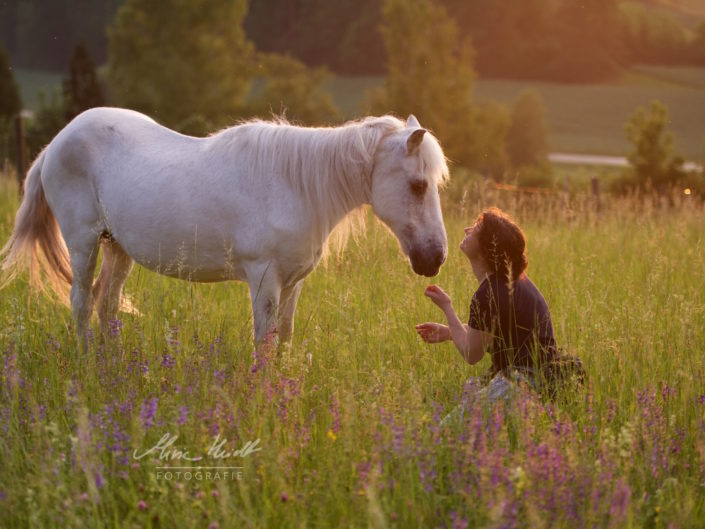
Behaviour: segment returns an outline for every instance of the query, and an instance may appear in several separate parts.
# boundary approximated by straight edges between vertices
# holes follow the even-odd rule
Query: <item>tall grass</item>
[[[11,527],[588,527],[698,527],[705,517],[705,317],[704,212],[701,205],[683,200],[676,209],[636,198],[604,204],[598,213],[587,197],[576,196],[569,200],[469,193],[461,202],[445,204],[450,256],[435,281],[451,292],[457,312],[465,315],[476,282],[458,247],[463,229],[484,205],[497,204],[515,214],[529,238],[529,274],[549,302],[558,340],[583,359],[589,378],[585,390],[550,404],[525,391],[509,405],[476,403],[464,381],[487,370],[489,359],[468,367],[450,343],[435,347],[424,345],[412,330],[416,322],[439,319],[440,314],[422,294],[428,280],[414,276],[389,231],[370,221],[366,236],[307,278],[298,308],[293,346],[286,351],[268,347],[253,355],[249,299],[244,284],[199,285],[167,279],[136,267],[126,287],[144,315],[123,315],[107,339],[100,338],[96,324],[87,356],[78,352],[69,310],[41,297],[28,298],[27,284],[18,280],[0,293],[0,446],[0,527]],[[197,463],[133,456],[154,446],[167,433],[178,436],[175,446],[193,455],[206,454],[218,434],[230,451],[258,439],[261,450],[245,457],[220,460],[207,457],[200,464],[241,466],[237,478],[200,474],[166,480],[156,467]],[[0,179],[0,241],[8,239],[18,202],[15,186]],[[464,391],[468,396],[464,423],[442,428],[439,420],[460,401]]]

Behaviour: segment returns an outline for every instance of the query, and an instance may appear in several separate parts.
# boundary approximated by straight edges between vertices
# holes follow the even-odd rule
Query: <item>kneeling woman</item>
[[[454,310],[449,296],[439,286],[429,286],[424,293],[446,314],[448,325],[437,323],[423,323],[416,326],[416,330],[423,340],[429,343],[439,343],[451,339],[466,361],[471,364],[479,362],[487,351],[491,356],[492,364],[489,376],[491,381],[489,389],[491,400],[507,394],[509,381],[523,379],[536,389],[544,379],[542,368],[556,360],[557,350],[549,308],[542,294],[525,273],[528,263],[525,253],[526,241],[522,230],[505,214],[495,207],[482,212],[473,226],[465,229],[465,237],[459,247],[469,259],[472,269],[480,284],[472,298],[468,324],[463,324]]]

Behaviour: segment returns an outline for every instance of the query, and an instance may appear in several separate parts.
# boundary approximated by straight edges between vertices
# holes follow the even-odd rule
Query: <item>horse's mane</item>
[[[246,121],[218,133],[219,139],[237,149],[239,162],[245,164],[249,174],[281,174],[301,197],[311,204],[311,210],[319,214],[319,225],[326,234],[333,228],[331,219],[340,219],[360,203],[362,198],[370,196],[374,155],[381,141],[388,135],[405,128],[405,122],[393,116],[387,115],[379,117],[367,117],[348,122],[339,127],[304,127],[292,125],[282,118],[266,121],[255,119]],[[439,184],[443,184],[448,178],[446,159],[436,139],[427,133],[420,150],[420,154]],[[336,231],[342,247],[356,220],[361,220],[362,214],[343,219]],[[320,204],[329,204],[329,211],[320,211]]]

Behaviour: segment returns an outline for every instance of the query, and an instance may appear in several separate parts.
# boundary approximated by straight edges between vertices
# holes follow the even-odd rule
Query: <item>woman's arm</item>
[[[469,364],[473,365],[480,361],[484,356],[485,346],[483,332],[469,327],[467,324],[462,323],[450,304],[445,312],[449,324],[449,328],[454,344],[463,357]]]
[[[453,308],[450,297],[438,286],[432,285],[426,289],[425,294],[440,308],[444,311],[448,322],[448,329],[450,336],[458,350],[466,361],[472,365],[480,361],[484,355],[484,351],[491,338],[489,334],[469,327],[461,322]]]

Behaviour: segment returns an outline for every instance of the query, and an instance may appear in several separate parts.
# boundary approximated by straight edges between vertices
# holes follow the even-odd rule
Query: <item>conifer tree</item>
[[[11,66],[8,57],[2,48],[0,48],[0,119],[5,119],[10,118],[19,113],[21,106],[21,102],[18,88],[14,78]]]
[[[86,109],[104,105],[104,100],[102,90],[98,81],[93,61],[85,43],[81,42],[75,48],[69,67],[69,77],[64,80],[64,96],[66,103],[66,121],[69,121]]]

